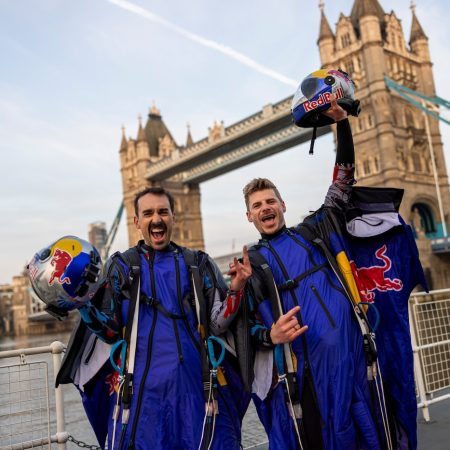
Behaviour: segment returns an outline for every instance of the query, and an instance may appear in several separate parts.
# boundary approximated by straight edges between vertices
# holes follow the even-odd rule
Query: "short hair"
[[[162,187],[149,187],[141,191],[136,194],[134,200],[134,206],[135,214],[137,217],[139,212],[138,209],[138,203],[139,199],[148,194],[160,196],[166,196],[169,202],[170,208],[173,213],[174,211],[174,199],[171,193]]]
[[[254,178],[243,188],[243,192],[247,209],[249,211],[249,196],[254,193],[263,190],[272,189],[279,200],[283,201],[281,196],[276,186],[269,179],[265,178]]]

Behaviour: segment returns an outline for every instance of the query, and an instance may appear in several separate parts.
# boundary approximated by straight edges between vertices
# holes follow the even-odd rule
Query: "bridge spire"
[[[428,40],[427,36],[426,36],[422,27],[416,15],[416,5],[413,0],[411,3],[410,8],[412,12],[412,19],[410,35],[410,43],[411,43],[419,39],[424,39]]]
[[[122,132],[122,136],[120,148],[120,151],[126,151],[127,149],[128,143],[126,137],[125,131],[125,127],[123,124],[121,128]]]
[[[325,15],[324,10],[324,5],[325,5],[323,0],[319,0],[319,7],[321,15],[320,26],[320,28],[318,40],[319,42],[322,40],[330,37],[334,39],[334,34]]]
[[[187,147],[191,146],[194,142],[191,134],[190,125],[191,124],[187,123],[187,130],[186,147]]]

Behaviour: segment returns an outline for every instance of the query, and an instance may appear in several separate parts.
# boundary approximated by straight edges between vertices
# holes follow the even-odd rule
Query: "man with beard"
[[[108,449],[207,449],[240,450],[241,420],[250,399],[240,392],[240,383],[233,357],[228,351],[224,359],[225,341],[214,337],[220,335],[224,338],[229,325],[238,310],[243,288],[251,270],[245,247],[242,264],[236,260],[231,274],[231,282],[229,290],[218,268],[207,254],[183,248],[171,241],[175,218],[173,196],[163,188],[151,187],[137,194],[134,201],[135,211],[134,223],[144,238],[130,251],[139,258],[133,261],[129,251],[113,255],[107,266],[104,283],[90,302],[80,308],[81,318],[91,333],[102,341],[92,351],[84,350],[83,359],[90,359],[104,343],[112,344],[111,357],[97,374],[79,387],[83,392],[84,405],[102,447],[108,434]],[[64,365],[57,382],[77,381],[77,376],[67,378],[69,371]],[[137,275],[141,279],[137,286],[133,281]],[[137,324],[132,321],[138,312]],[[137,294],[138,304],[132,302]]]

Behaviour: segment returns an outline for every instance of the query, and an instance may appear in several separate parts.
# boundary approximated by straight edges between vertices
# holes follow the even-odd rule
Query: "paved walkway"
[[[423,419],[422,411],[418,410],[418,450],[450,450],[450,400],[447,399],[429,406],[431,421],[427,424]],[[255,450],[268,450],[267,444],[257,445],[268,440],[266,435],[259,421],[252,404],[244,419],[243,434],[243,442],[244,448]]]

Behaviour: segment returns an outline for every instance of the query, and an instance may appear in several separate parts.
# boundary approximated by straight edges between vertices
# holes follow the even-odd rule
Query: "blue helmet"
[[[338,104],[351,115],[357,116],[360,111],[360,102],[354,98],[354,83],[346,73],[340,70],[328,69],[323,69],[314,72],[309,75],[302,81],[293,98],[291,110],[294,123],[300,127],[319,127],[334,123],[332,119],[320,113],[326,110],[330,107],[330,102],[329,97],[332,92],[335,96]]]
[[[90,243],[75,236],[64,236],[35,254],[27,266],[27,270],[33,291],[46,305],[46,311],[59,318],[67,316],[68,311],[77,308],[92,298],[98,288],[101,268],[101,259],[96,249]]]

